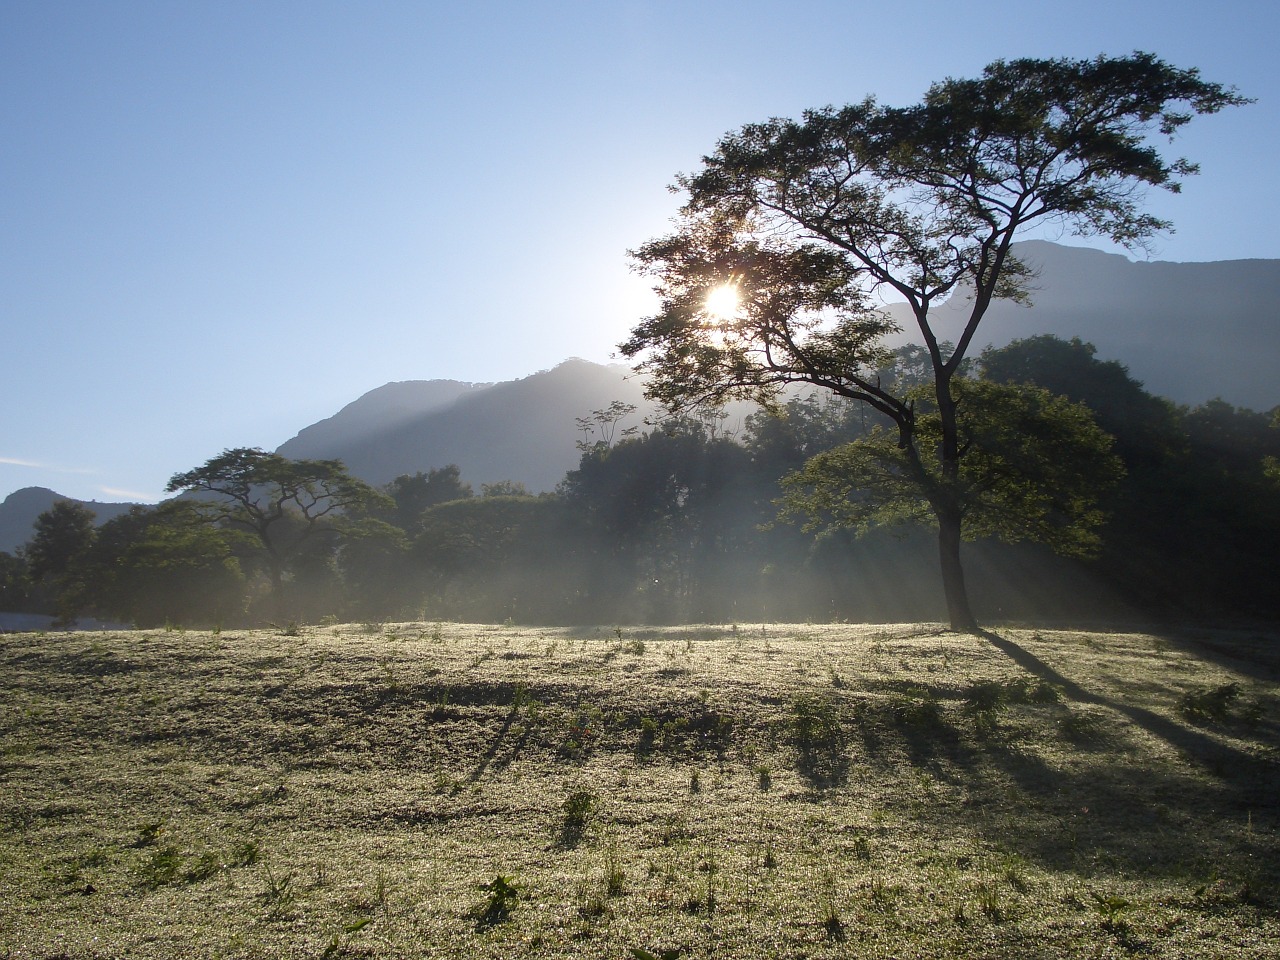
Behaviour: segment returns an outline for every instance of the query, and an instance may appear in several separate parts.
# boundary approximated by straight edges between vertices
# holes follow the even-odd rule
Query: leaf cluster
[[[1009,542],[1043,542],[1064,555],[1087,556],[1097,549],[1104,513],[1097,507],[1099,494],[1122,479],[1124,466],[1111,451],[1113,439],[1096,425],[1089,408],[1029,384],[1011,385],[963,378],[954,382],[964,453],[956,480],[947,478],[939,455],[940,421],[936,411],[922,410],[916,420],[921,452],[917,462],[880,428],[868,436],[817,455],[783,481],[785,512],[807,519],[808,529],[852,528],[863,532],[875,525],[911,523],[937,524],[933,504],[943,497],[961,505],[966,539],[993,537]]]

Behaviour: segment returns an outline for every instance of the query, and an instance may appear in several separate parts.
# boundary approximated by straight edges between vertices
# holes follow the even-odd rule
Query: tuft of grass
[[[171,845],[167,845],[154,850],[135,868],[139,885],[149,889],[154,889],[178,882],[181,875],[182,857],[178,847]]]
[[[598,802],[597,796],[590,790],[580,789],[571,793],[562,804],[558,835],[559,843],[566,848],[576,847],[581,841],[584,833],[595,813]]]
[[[757,776],[757,783],[758,789],[762,792],[769,792],[772,788],[772,775],[770,767],[766,764],[760,764],[754,769]]]
[[[1184,694],[1179,701],[1179,709],[1187,719],[1199,723],[1230,720],[1232,708],[1240,701],[1241,689],[1238,683],[1231,682],[1211,687],[1202,687]]]
[[[268,865],[263,868],[263,879],[264,887],[261,898],[268,907],[271,915],[277,915],[288,909],[292,904],[295,898],[294,873],[290,871],[286,873],[278,874]]]

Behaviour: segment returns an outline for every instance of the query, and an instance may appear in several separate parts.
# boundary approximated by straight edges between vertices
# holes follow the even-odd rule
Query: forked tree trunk
[[[941,573],[951,629],[958,632],[978,633],[979,627],[970,607],[960,555],[961,533],[961,518],[958,512],[954,513],[948,512],[939,512],[939,553]]]

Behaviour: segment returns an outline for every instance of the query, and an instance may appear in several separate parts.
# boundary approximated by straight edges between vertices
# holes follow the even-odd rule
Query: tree
[[[700,622],[718,616],[730,616],[735,596],[759,590],[754,576],[760,565],[755,555],[757,525],[767,519],[771,489],[759,483],[748,450],[731,440],[713,436],[710,426],[685,420],[609,446],[600,444],[584,452],[577,469],[569,472],[558,490],[571,514],[580,525],[584,546],[590,553],[585,602],[589,609],[662,621],[696,619]]]
[[[954,483],[961,518],[970,537],[991,537],[1010,543],[1029,541],[1045,544],[1064,556],[1091,556],[1100,545],[1098,529],[1104,518],[1097,505],[1098,494],[1119,481],[1124,468],[1111,450],[1113,438],[1096,424],[1088,408],[1042,388],[1026,385],[1004,385],[985,380],[957,379],[952,386],[959,408],[959,428],[968,446]],[[878,427],[869,436],[818,454],[783,481],[789,511],[809,516],[811,525],[858,528],[927,519],[928,500],[921,498],[913,472],[916,466],[892,437]],[[916,462],[927,471],[927,484],[941,484],[941,419],[922,390],[916,416],[916,437],[921,445]]]
[[[87,556],[88,577],[95,608],[103,613],[145,627],[171,623],[224,623],[244,614],[244,578],[235,554],[239,540],[247,535],[223,529],[204,523],[197,505],[185,500],[170,500],[154,508],[136,507],[104,524]]]
[[[96,538],[95,513],[87,508],[71,501],[61,500],[39,515],[35,521],[33,538],[26,544],[25,555],[31,580],[38,587],[43,587],[52,593],[52,604],[61,618],[70,620],[80,611],[86,599],[85,560]]]
[[[15,555],[0,550],[0,611],[11,612],[29,612],[29,605],[31,601],[31,585],[28,569],[28,563],[21,553]]]
[[[335,522],[346,513],[365,512],[376,506],[387,509],[388,497],[348,473],[340,460],[293,460],[254,448],[229,449],[194,470],[172,476],[165,491],[214,495],[200,503],[205,519],[253,534],[261,545],[277,606],[282,602],[285,577],[291,563],[319,536],[338,536],[342,528]]]
[[[960,561],[968,485],[960,466],[972,449],[961,422],[956,384],[980,323],[994,298],[1027,299],[1029,271],[1011,252],[1015,237],[1032,224],[1054,222],[1082,236],[1100,236],[1136,248],[1170,225],[1141,211],[1143,188],[1177,190],[1196,165],[1161,155],[1152,135],[1171,137],[1194,116],[1249,102],[1235,92],[1142,52],[1119,58],[996,61],[978,79],[937,82],[918,105],[893,109],[873,101],[806,112],[801,121],[776,119],[727,134],[697,173],[677,180],[687,195],[678,231],[633,251],[639,266],[656,278],[661,310],[638,325],[620,350],[650,374],[649,395],[671,407],[720,403],[739,396],[771,403],[785,384],[808,383],[872,407],[891,420],[903,483],[910,484],[937,528],[942,578],[952,629],[976,631]],[[909,304],[928,363],[937,469],[927,463],[914,396],[877,375],[889,358],[882,340],[894,327],[879,307],[879,294],[900,296]],[[967,321],[952,349],[940,340],[930,318],[931,307],[957,294],[970,297]]]
[[[455,463],[439,468],[432,468],[425,474],[420,471],[412,475],[399,475],[383,488],[394,502],[393,507],[379,516],[411,535],[415,534],[417,526],[424,511],[438,504],[471,497],[473,493],[470,484],[462,482],[460,478],[460,469]]]

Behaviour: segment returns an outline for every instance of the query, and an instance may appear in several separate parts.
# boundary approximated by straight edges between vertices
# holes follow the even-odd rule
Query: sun
[[[728,320],[734,318],[738,313],[741,304],[741,300],[738,286],[734,283],[726,283],[712,289],[707,295],[704,305],[705,312],[711,317],[717,320]]]

